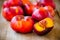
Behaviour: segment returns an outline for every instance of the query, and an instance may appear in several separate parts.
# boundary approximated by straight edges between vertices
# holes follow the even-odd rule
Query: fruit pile
[[[6,20],[12,22],[10,24],[12,29],[17,32],[24,33],[29,33],[33,31],[34,32],[37,34],[42,35],[46,34],[51,31],[54,26],[54,19],[55,11],[54,13],[55,5],[53,1],[54,0],[36,0],[36,2],[31,3],[30,0],[5,0],[2,7],[3,7],[2,14],[3,16]]]

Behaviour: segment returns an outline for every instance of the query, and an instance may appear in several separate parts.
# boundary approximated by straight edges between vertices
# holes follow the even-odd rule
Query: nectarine
[[[50,18],[46,18],[34,24],[34,32],[38,34],[39,35],[44,35],[51,31],[54,26],[54,23],[52,19]]]
[[[55,0],[37,0],[37,3],[40,3],[37,5],[44,6],[51,6],[54,10],[56,7],[54,1]]]
[[[13,7],[7,8],[7,7],[2,10],[2,14],[6,20],[10,21],[14,16],[19,15],[23,15],[24,13],[21,7],[17,6],[15,6]]]
[[[32,15],[32,18],[37,21],[39,21],[47,17],[48,16],[48,12],[43,8],[45,7],[40,7],[40,8],[35,10]]]
[[[3,6],[3,8],[7,7],[16,6],[22,6],[22,4],[21,0],[8,0],[4,1],[2,8]]]
[[[28,33],[32,31],[34,22],[33,21],[31,17],[29,16],[25,16],[25,17],[21,15],[16,15],[18,16],[14,16],[11,21],[11,27],[14,31],[22,33]]]

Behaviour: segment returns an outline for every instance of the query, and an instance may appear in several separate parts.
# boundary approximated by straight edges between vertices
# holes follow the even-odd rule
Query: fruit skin
[[[49,17],[53,19],[54,19],[55,14],[54,9],[50,6],[44,6],[46,7],[41,7],[37,9],[33,12],[32,17],[33,19],[39,21],[47,17]]]
[[[45,6],[44,8],[48,13],[48,17],[52,18],[54,20],[55,13],[54,9],[50,6]]]
[[[56,7],[54,1],[55,0],[37,0],[37,4],[41,6],[51,6],[54,10]]]
[[[39,2],[34,2],[32,3],[36,8],[40,8],[41,6]]]
[[[16,6],[22,6],[22,4],[21,0],[8,0],[4,1],[4,2],[2,6],[3,8],[7,7]]]
[[[37,21],[39,21],[47,17],[48,16],[48,12],[43,8],[45,7],[40,7],[40,8],[35,10],[32,15],[32,18]]]
[[[14,6],[14,7],[7,8],[7,7],[2,10],[2,14],[5,19],[9,21],[11,21],[12,18],[17,15],[23,15],[24,14],[22,8],[18,6]]]
[[[22,33],[28,33],[32,31],[33,29],[33,25],[34,23],[31,17],[29,16],[28,16],[17,15],[13,17],[11,21],[11,27],[14,31]]]
[[[25,6],[23,7],[25,14],[26,15],[27,15],[31,16],[33,12],[34,7],[29,5],[30,4],[26,4],[22,6]]]
[[[39,35],[41,35],[39,36],[45,35],[51,31],[53,29],[54,25],[53,20],[50,18],[46,18],[34,24],[34,32]],[[50,22],[49,23],[49,21],[50,21]],[[47,25],[48,25],[48,26],[47,27]],[[49,28],[49,26],[50,26],[50,27]],[[38,29],[37,30],[37,28],[38,28]],[[39,32],[39,30],[40,30],[40,31]]]
[[[33,12],[34,8],[34,5],[29,1],[31,0],[22,0],[23,7],[25,15],[31,16]]]
[[[37,31],[34,27],[34,32],[38,35],[42,36],[47,34],[54,28],[52,27],[50,28],[49,28],[41,32]]]

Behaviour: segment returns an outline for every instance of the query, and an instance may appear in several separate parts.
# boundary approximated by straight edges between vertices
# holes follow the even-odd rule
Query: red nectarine
[[[37,3],[40,3],[37,5],[44,6],[51,6],[54,10],[56,8],[55,5],[54,1],[52,0],[37,0]]]
[[[23,15],[24,14],[22,8],[18,6],[14,6],[14,7],[7,8],[7,7],[2,10],[2,14],[6,20],[10,21],[14,16],[19,15]]]
[[[3,8],[7,7],[16,6],[22,6],[22,4],[21,0],[6,0],[5,2],[4,0],[3,7]]]
[[[28,0],[22,0],[23,7],[25,14],[31,16],[33,12],[34,8],[33,4]]]
[[[29,16],[25,16],[25,17],[21,15],[16,15],[18,16],[13,17],[11,21],[11,27],[14,31],[22,33],[28,33],[32,31],[34,22],[33,21],[31,17]]]
[[[43,8],[45,7],[40,7],[40,8],[35,10],[32,15],[32,18],[35,20],[39,21],[47,17],[48,16],[48,12]]]

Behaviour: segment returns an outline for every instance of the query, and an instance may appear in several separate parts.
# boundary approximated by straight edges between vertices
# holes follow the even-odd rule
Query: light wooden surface
[[[39,36],[34,33],[24,34],[17,33],[13,31],[10,27],[10,22],[6,21],[1,14],[0,12],[0,40],[60,40],[60,20],[58,16],[56,14],[54,18],[55,19],[55,23],[54,27],[51,32],[50,31],[47,35],[41,36]],[[58,3],[55,4],[59,6],[56,7],[58,8],[56,9],[60,11],[59,7],[60,7],[58,4],[60,4]],[[56,0],[56,2],[57,2],[57,1]],[[0,8],[1,8],[1,7],[0,6]]]

